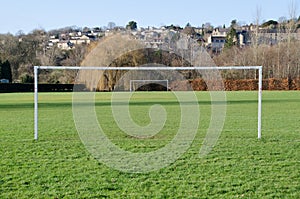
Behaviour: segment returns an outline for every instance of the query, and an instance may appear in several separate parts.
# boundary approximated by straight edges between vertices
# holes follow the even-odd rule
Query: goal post
[[[261,139],[262,135],[261,130],[262,122],[261,124],[262,106],[262,66],[226,66],[214,67],[216,66],[208,67],[169,67],[165,66],[153,67],[155,66],[149,67],[101,67],[91,66],[87,67],[73,66],[34,66],[34,139],[38,141],[38,74],[39,70],[101,70],[99,71],[112,70],[127,71],[136,70],[147,71],[158,70],[167,71],[200,70],[254,70],[258,71],[258,116],[257,125],[258,139]],[[144,80],[137,80],[140,81],[146,81]],[[152,82],[154,80],[148,80]],[[164,80],[158,80],[161,81],[166,81]],[[136,81],[135,79],[131,81]],[[169,84],[169,82],[166,83]]]

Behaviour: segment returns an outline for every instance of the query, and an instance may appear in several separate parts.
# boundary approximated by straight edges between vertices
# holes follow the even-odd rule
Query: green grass
[[[39,141],[33,141],[33,94],[0,94],[0,198],[300,198],[300,92],[271,92],[265,91],[263,97],[262,140],[257,140],[257,92],[227,92],[227,115],[223,131],[216,145],[208,156],[202,158],[198,156],[210,119],[210,99],[208,93],[197,93],[201,113],[199,130],[193,143],[187,152],[182,155],[177,161],[165,168],[153,172],[141,174],[125,173],[112,169],[96,160],[85,148],[80,139],[75,127],[72,112],[72,95],[68,93],[43,93],[39,95]],[[132,96],[130,111],[135,122],[141,125],[149,124],[148,110],[154,103],[161,103],[167,111],[168,119],[162,131],[150,139],[135,139],[121,132],[114,121],[111,111],[110,102],[111,93],[97,93],[96,98],[95,109],[100,123],[110,139],[122,149],[134,152],[144,152],[153,151],[163,146],[169,142],[177,131],[180,118],[180,110],[173,93],[152,93],[137,93]]]

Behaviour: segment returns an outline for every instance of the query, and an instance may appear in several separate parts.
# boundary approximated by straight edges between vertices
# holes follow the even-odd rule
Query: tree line
[[[64,50],[54,46],[51,48],[47,48],[47,46],[50,34],[43,30],[35,30],[28,34],[24,34],[21,32],[15,35],[9,34],[0,34],[0,60],[5,60],[10,64],[11,68],[12,77],[11,78],[12,82],[30,83],[33,82],[33,66],[38,65],[52,65],[61,66],[66,65],[73,66],[80,65],[81,61],[84,57],[88,48],[88,45],[79,45],[75,48],[70,50]],[[74,75],[74,72],[64,72],[52,71],[50,75],[44,75],[41,72],[40,79],[41,82],[56,83],[60,82],[63,83],[72,83]]]

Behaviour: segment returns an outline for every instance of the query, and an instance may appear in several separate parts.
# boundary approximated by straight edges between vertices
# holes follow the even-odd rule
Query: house
[[[207,48],[212,50],[214,52],[220,52],[222,51],[224,47],[226,42],[226,38],[229,31],[229,29],[219,28],[217,28],[213,30],[212,34],[208,37],[206,45]],[[249,27],[242,27],[236,30],[236,38],[233,39],[236,45],[240,46],[238,47],[243,47],[249,45],[251,42],[251,36],[249,31]]]
[[[195,32],[201,35],[204,35],[205,33],[205,29],[200,27],[196,27],[198,28],[194,28]]]
[[[77,45],[86,44],[90,44],[90,42],[91,42],[89,37],[85,35],[81,35],[83,36],[78,37],[80,36],[71,37],[69,41],[73,44]]]
[[[66,41],[64,40],[62,41],[61,41],[57,43],[57,47],[64,50],[69,50],[75,45],[70,42],[71,41]]]
[[[57,36],[53,35],[49,37],[51,38],[48,40],[47,49],[49,49],[56,45],[60,42],[60,40]]]
[[[300,40],[300,33],[296,32],[294,32],[288,33],[288,32],[284,30],[272,29],[266,29],[262,30],[259,30],[257,34],[257,38],[258,44],[273,45],[275,45],[281,42],[285,42],[289,40],[287,39],[296,40]],[[252,33],[254,38],[255,38],[256,32]]]
[[[226,38],[228,30],[227,29],[223,29],[217,28],[215,29],[214,29],[212,33],[208,38],[206,46],[214,52],[219,52],[223,49],[226,42]]]
[[[242,29],[242,30],[237,32],[237,40],[239,47],[243,47],[251,44],[251,37],[249,31]]]

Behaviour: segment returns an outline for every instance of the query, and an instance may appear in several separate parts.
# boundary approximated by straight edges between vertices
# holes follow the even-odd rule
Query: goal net
[[[169,81],[167,80],[130,80],[130,92],[135,91],[168,91],[169,85]]]

